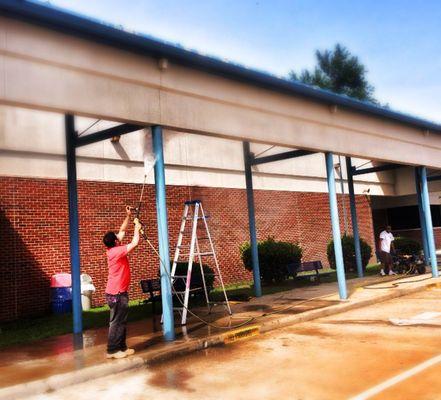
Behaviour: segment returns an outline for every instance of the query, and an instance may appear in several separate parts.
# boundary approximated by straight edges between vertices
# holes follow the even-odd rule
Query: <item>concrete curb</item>
[[[80,370],[54,376],[44,379],[23,384],[16,385],[0,389],[0,400],[11,400],[20,399],[28,396],[52,392],[76,384],[141,367],[145,365],[151,365],[211,347],[222,345],[231,342],[232,331],[229,331],[202,339],[194,340],[187,342],[170,344],[170,347],[153,352],[107,363],[84,368]],[[332,315],[367,306],[421,291],[440,284],[431,282],[427,284],[411,288],[397,288],[390,292],[376,297],[357,301],[352,303],[346,302],[320,309],[308,311],[303,313],[290,316],[286,316],[258,324],[259,333],[265,333],[273,330]],[[241,333],[250,330],[256,331],[256,325],[236,330]]]

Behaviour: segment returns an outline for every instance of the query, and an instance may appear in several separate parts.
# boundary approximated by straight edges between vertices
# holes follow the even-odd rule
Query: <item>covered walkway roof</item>
[[[66,113],[140,125],[160,125],[167,129],[313,151],[325,151],[379,161],[435,168],[441,168],[441,125],[374,105],[253,70],[194,52],[144,36],[125,31],[103,23],[36,2],[8,0],[0,0],[0,87],[0,103],[22,107]]]
[[[270,74],[247,68],[243,66],[208,56],[147,36],[123,30],[96,20],[79,15],[63,11],[47,4],[43,5],[35,2],[8,0],[0,0],[0,10],[2,14],[37,24],[69,34],[74,34],[90,40],[142,54],[160,58],[164,58],[181,65],[202,70],[247,83],[290,94],[298,95],[317,101],[396,121],[416,127],[441,133],[441,124],[439,124],[399,112],[367,102],[357,100],[344,95],[340,95],[304,84],[283,79]]]

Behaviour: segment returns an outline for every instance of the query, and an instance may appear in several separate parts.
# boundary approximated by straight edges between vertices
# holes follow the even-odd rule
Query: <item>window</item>
[[[388,222],[391,226],[393,230],[417,229],[420,228],[420,224],[418,206],[405,206],[403,207],[399,207],[391,208],[387,209]],[[441,226],[441,217],[440,206],[434,204],[431,208],[432,222],[434,227],[438,227]]]

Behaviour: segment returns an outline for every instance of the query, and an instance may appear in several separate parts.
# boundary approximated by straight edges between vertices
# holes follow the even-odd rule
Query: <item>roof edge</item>
[[[441,124],[379,106],[372,103],[362,101],[297,82],[290,81],[273,75],[230,63],[145,36],[125,31],[101,22],[51,6],[25,0],[0,0],[0,14],[17,19],[36,24],[69,34],[79,35],[84,38],[127,50],[156,57],[165,57],[179,64],[219,75],[231,79],[253,84],[258,86],[292,95],[299,96],[331,105],[340,106],[347,109],[409,125],[421,129],[441,133]]]

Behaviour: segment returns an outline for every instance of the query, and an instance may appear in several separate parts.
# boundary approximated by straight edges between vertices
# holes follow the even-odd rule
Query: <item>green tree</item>
[[[302,82],[306,84],[316,86],[339,94],[343,94],[356,99],[378,103],[373,96],[374,92],[374,87],[370,85],[366,78],[367,70],[365,66],[361,63],[357,56],[352,55],[348,49],[340,44],[336,44],[333,50],[316,51],[317,66],[311,71],[305,69],[298,75],[294,70],[289,73],[289,79]]]

